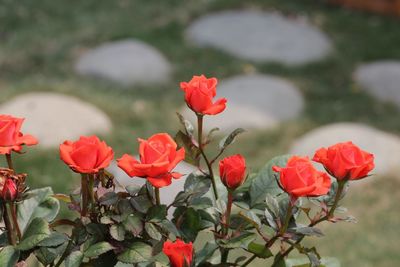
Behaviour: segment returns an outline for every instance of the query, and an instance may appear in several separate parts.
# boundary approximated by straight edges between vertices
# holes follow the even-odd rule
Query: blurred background
[[[25,150],[27,154],[15,156],[17,171],[29,173],[28,183],[31,187],[52,186],[56,192],[67,192],[76,187],[79,179],[59,160],[58,145],[65,140],[96,133],[114,148],[116,157],[137,151],[136,137],[146,138],[157,132],[176,133],[179,125],[175,112],[179,111],[188,118],[194,118],[185,107],[179,82],[191,80],[192,75],[203,74],[219,78],[218,95],[228,99],[228,109],[220,116],[206,118],[206,128],[220,125],[219,137],[236,127],[248,129],[225,154],[240,153],[246,156],[250,171],[257,171],[274,155],[292,153],[311,156],[315,148],[349,140],[375,154],[377,164],[376,175],[360,182],[353,183],[344,204],[358,220],[358,224],[344,223],[321,226],[327,235],[322,238],[309,238],[309,243],[319,246],[321,255],[338,257],[343,266],[400,266],[400,216],[398,204],[400,200],[400,46],[400,5],[398,0],[340,0],[336,1],[310,0],[172,0],[166,1],[144,0],[88,0],[84,1],[50,0],[0,0],[0,112],[26,117],[24,132],[37,136],[42,144]],[[114,166],[110,170],[121,176]]]

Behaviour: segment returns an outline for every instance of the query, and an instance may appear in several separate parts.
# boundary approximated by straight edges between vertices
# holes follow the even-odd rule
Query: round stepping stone
[[[290,149],[290,153],[292,154],[313,156],[316,150],[321,147],[326,147],[340,142],[351,141],[362,149],[374,154],[376,167],[373,173],[378,174],[391,173],[395,173],[400,170],[400,167],[398,159],[400,158],[400,137],[376,129],[365,125],[353,123],[335,123],[315,129],[296,140]]]
[[[197,45],[213,47],[224,51],[237,57],[258,62],[270,61],[277,62],[289,65],[299,65],[322,59],[327,56],[331,49],[331,43],[328,37],[317,28],[302,20],[289,19],[279,14],[266,12],[254,11],[226,11],[204,16],[197,20],[190,26],[186,32],[187,39]]]
[[[98,77],[113,81],[125,86],[140,84],[162,83],[168,80],[171,70],[171,66],[164,56],[157,50],[151,46],[138,40],[130,39],[106,43],[83,54],[78,60],[75,66],[75,70],[82,75]]]
[[[106,114],[93,105],[80,100],[74,97],[56,93],[40,92],[42,93],[31,93],[20,95],[8,101],[0,106],[0,114],[9,114],[14,116],[26,118],[22,129],[24,133],[28,133],[33,135],[39,139],[39,146],[45,148],[52,147],[56,147],[65,140],[73,140],[82,135],[88,135],[96,133],[105,133],[109,132],[112,126],[110,120]]]
[[[400,107],[400,61],[380,61],[359,66],[354,75],[354,79],[360,86],[366,90],[373,96],[381,100],[391,102],[395,104]]]
[[[182,191],[184,187],[185,179],[187,175],[197,170],[196,167],[185,162],[180,162],[173,171],[175,171],[185,175],[180,178],[173,180],[171,185],[164,187],[160,189],[160,198],[161,202],[168,205],[168,204],[172,203],[178,193],[178,192]],[[127,175],[123,170],[119,168],[115,162],[113,162],[108,170],[112,173],[119,184],[124,188],[129,185],[133,184],[140,185],[140,186],[144,184],[146,180],[142,178],[132,178]]]
[[[205,130],[209,130],[215,127],[219,127],[223,132],[229,132],[239,127],[250,129],[271,129],[278,125],[279,122],[294,118],[301,112],[304,104],[303,98],[298,89],[291,83],[283,79],[277,77],[266,75],[240,75],[221,81],[217,89],[217,98],[224,97],[229,99],[225,111],[215,116],[206,116],[204,123]],[[194,123],[196,120],[194,113],[185,106],[182,110],[182,115]]]

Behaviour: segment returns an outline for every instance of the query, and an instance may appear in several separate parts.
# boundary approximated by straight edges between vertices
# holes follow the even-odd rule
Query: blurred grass
[[[352,11],[326,5],[324,1],[304,0],[281,1],[277,0],[188,0],[184,1],[126,0],[87,0],[74,3],[66,0],[43,0],[39,2],[30,0],[0,0],[0,101],[4,102],[15,95],[30,91],[52,91],[73,95],[98,106],[113,119],[114,133],[103,137],[115,150],[117,157],[125,152],[134,153],[137,147],[136,138],[148,136],[156,132],[163,131],[173,134],[178,128],[175,112],[182,104],[182,96],[177,82],[190,79],[193,74],[202,73],[222,79],[229,76],[243,73],[251,66],[258,72],[282,76],[294,82],[301,90],[307,101],[306,109],[297,120],[287,122],[274,131],[251,131],[242,136],[228,152],[242,153],[247,157],[251,170],[256,170],[274,155],[285,153],[293,139],[320,125],[340,121],[351,121],[365,123],[390,132],[400,134],[400,111],[391,105],[375,101],[353,84],[351,74],[359,63],[382,59],[400,59],[399,19]],[[183,32],[190,22],[199,16],[215,10],[253,8],[279,11],[291,16],[305,16],[329,35],[334,43],[334,50],[330,57],[322,61],[301,67],[290,68],[275,64],[256,64],[234,58],[216,50],[195,48],[184,41]],[[394,267],[400,265],[398,247],[400,218],[397,206],[400,197],[398,190],[400,181],[392,177],[378,177],[375,181],[352,190],[346,203],[359,219],[358,225],[338,224],[327,228],[327,236],[317,241],[323,255],[339,257],[344,266],[371,266]],[[73,71],[74,60],[85,50],[104,42],[125,38],[138,38],[160,49],[174,65],[174,75],[170,82],[163,85],[137,88],[122,88],[115,84],[77,76]],[[28,153],[15,159],[19,171],[30,173],[29,182],[32,187],[53,186],[57,192],[68,192],[76,183],[79,177],[69,171],[58,158],[58,150],[43,151],[38,147],[27,149]]]

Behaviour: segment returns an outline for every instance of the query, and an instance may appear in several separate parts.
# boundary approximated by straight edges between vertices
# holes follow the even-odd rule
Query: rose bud
[[[177,145],[173,139],[166,133],[158,133],[146,140],[142,139],[137,139],[140,143],[139,148],[140,162],[130,155],[124,154],[118,161],[118,166],[123,170],[131,177],[140,177],[145,178],[155,187],[159,188],[170,185],[172,181],[172,178],[177,179],[183,175],[175,172],[171,172],[176,166],[180,162],[185,158],[185,152],[184,148],[177,150]]]
[[[16,199],[18,192],[16,183],[11,179],[6,179],[5,184],[4,182],[3,188],[1,194],[1,196],[4,201],[13,201]]]
[[[195,76],[188,82],[181,82],[180,85],[185,94],[185,100],[188,107],[198,114],[205,115],[215,115],[222,112],[225,109],[227,100],[223,98],[216,100],[213,104],[213,99],[216,95],[217,78],[207,78],[203,75],[200,76]]]
[[[22,145],[26,145],[30,146],[32,145],[36,145],[38,142],[36,138],[32,136],[27,134],[25,135],[20,132],[21,127],[24,120],[23,118],[18,118],[7,115],[0,115],[0,154],[10,154],[12,150],[18,152],[22,150]]]
[[[187,244],[180,240],[181,239],[176,239],[175,243],[168,241],[166,241],[163,245],[163,250],[164,254],[168,257],[170,261],[171,267],[188,267],[190,266],[192,262],[193,252],[193,246],[191,242]]]
[[[321,148],[317,150],[313,158],[313,160],[320,163],[324,165],[325,169],[334,177],[339,180],[355,180],[365,178],[374,167],[374,155],[362,150],[351,142],[345,142],[336,144],[327,148]]]
[[[315,168],[310,160],[306,157],[292,156],[288,161],[286,167],[273,166],[272,168],[275,172],[279,172],[280,176],[280,183],[284,191],[286,191],[292,198],[296,199],[299,197],[308,197],[319,196],[327,194],[329,190],[331,185],[331,181],[328,175],[324,172],[319,171]]]
[[[230,156],[225,158],[219,162],[219,168],[221,180],[224,185],[229,189],[233,190],[242,185],[245,179],[246,167],[245,158],[241,155],[237,154],[237,155]]]
[[[86,173],[90,174],[99,172],[102,169],[108,167],[110,163],[114,156],[112,148],[107,145],[104,141],[100,141],[99,137],[93,136],[87,137],[81,136],[79,140],[75,141],[66,141],[60,145],[60,156],[63,161],[74,171],[80,173]]]

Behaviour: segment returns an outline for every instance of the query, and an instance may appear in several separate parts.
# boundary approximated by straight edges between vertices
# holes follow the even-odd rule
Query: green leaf
[[[208,260],[213,256],[214,252],[218,249],[218,245],[213,242],[209,242],[211,241],[207,242],[203,248],[196,253],[196,258],[195,256],[196,262],[196,266]]]
[[[320,229],[313,227],[309,227],[303,226],[305,227],[298,227],[294,229],[297,232],[295,233],[299,233],[303,235],[311,236],[315,236],[320,237],[324,236],[324,235]]]
[[[196,238],[198,233],[201,229],[201,217],[199,212],[192,208],[188,208],[180,207],[175,210],[174,215],[174,222],[178,221],[179,219],[180,223],[179,230],[180,230],[183,236],[186,241],[191,241],[193,242]]]
[[[147,222],[146,224],[145,222],[145,229],[148,235],[152,238],[159,241],[162,237],[161,233],[160,233],[153,223],[151,223]]]
[[[58,200],[53,197],[53,190],[49,187],[28,191],[27,198],[22,202],[18,203],[18,222],[21,229],[22,233],[24,233],[27,227],[33,219],[38,217],[42,218],[48,222],[54,220],[57,215],[59,211],[60,205]]]
[[[20,250],[28,250],[33,248],[39,244],[40,242],[44,240],[50,236],[50,232],[48,224],[44,219],[40,218],[34,218],[27,228],[24,234],[20,243],[18,244],[17,248]]]
[[[179,147],[183,147],[185,150],[185,161],[196,166],[198,165],[200,158],[201,153],[199,148],[195,145],[193,144],[192,139],[191,137],[181,131],[180,131],[175,135],[175,140]]]
[[[80,267],[82,262],[84,258],[84,254],[80,251],[74,251],[66,258],[65,263],[65,267]]]
[[[109,231],[111,236],[116,240],[119,241],[123,241],[125,238],[125,230],[123,226],[115,224],[111,226]]]
[[[166,218],[167,214],[167,206],[165,205],[156,205],[158,206],[154,206],[149,209],[147,215],[147,221],[152,222],[159,222]]]
[[[34,253],[36,257],[42,264],[46,266],[50,264],[58,257],[63,253],[66,248],[68,244],[69,243],[64,243],[56,247],[40,247],[34,251]]]
[[[128,193],[132,196],[134,196],[140,191],[141,187],[141,186],[133,184],[131,185],[126,186],[126,188],[125,188]]]
[[[184,126],[186,134],[189,136],[193,136],[194,130],[194,128],[191,122],[187,120],[178,112],[176,112],[177,115],[181,124]]]
[[[259,203],[264,202],[268,194],[275,196],[282,193],[283,191],[279,186],[275,177],[275,173],[272,170],[272,166],[285,166],[287,161],[290,157],[290,155],[286,155],[282,156],[276,157],[271,160],[260,170],[256,176],[252,181],[250,188],[251,204],[253,206]]]
[[[130,232],[135,236],[138,236],[143,230],[143,223],[140,217],[139,217],[134,214],[129,214],[131,215],[127,216],[123,222],[123,224],[126,230]]]
[[[256,236],[256,234],[248,232],[244,232],[239,236],[235,237],[221,243],[221,247],[228,248],[232,248],[230,249],[237,248],[248,248],[249,244],[255,240]]]
[[[142,213],[147,213],[148,209],[153,206],[152,202],[151,202],[147,196],[148,195],[139,195],[135,197],[131,197],[130,202],[134,208],[138,211]]]
[[[0,252],[0,266],[5,267],[14,267],[18,261],[20,253],[19,250],[16,249],[12,246],[5,246]]]
[[[242,133],[246,131],[242,128],[237,128],[232,132],[221,140],[219,144],[219,149],[222,150],[226,148],[228,146],[233,143],[237,135],[241,134]]]
[[[145,262],[149,260],[151,258],[152,254],[152,247],[142,242],[136,242],[132,244],[131,243],[130,247],[121,254],[118,256],[118,260],[124,263],[132,263],[132,264],[136,263]]]
[[[110,243],[102,241],[91,246],[85,251],[84,252],[84,256],[90,258],[96,257],[113,249],[113,247]]]
[[[261,258],[268,258],[272,256],[274,256],[273,255],[269,249],[265,247],[265,245],[264,244],[260,244],[253,242],[252,242],[248,245],[247,250],[248,252],[252,253],[258,257]]]
[[[50,236],[46,238],[39,243],[38,242],[38,246],[49,247],[59,246],[60,245],[68,241],[68,237],[64,234],[56,232],[52,232]]]
[[[109,206],[111,205],[115,205],[117,203],[118,199],[118,194],[114,192],[108,192],[101,196],[99,200],[99,201],[101,205]]]

